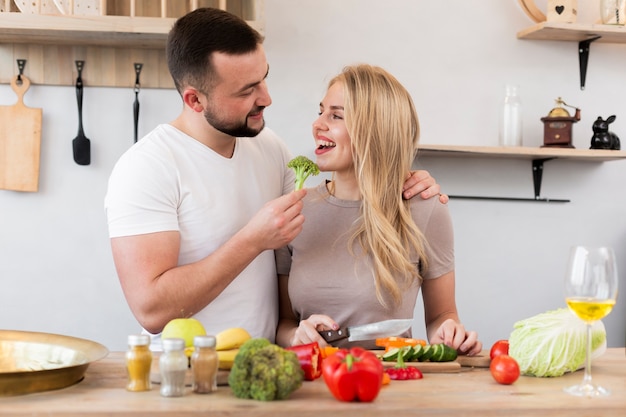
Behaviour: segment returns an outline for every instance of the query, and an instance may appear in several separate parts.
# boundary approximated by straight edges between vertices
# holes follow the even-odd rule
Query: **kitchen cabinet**
[[[240,16],[256,29],[263,33],[263,0],[195,0],[191,1],[169,0],[126,0],[88,1],[83,3],[100,4],[99,14],[44,14],[20,12],[14,1],[1,0],[4,4],[0,13],[0,82],[7,83],[19,73],[17,59],[27,60],[24,73],[33,84],[56,85],[73,85],[76,79],[75,60],[85,60],[83,76],[86,86],[135,87],[135,63],[143,63],[140,78],[141,86],[148,88],[174,88],[165,60],[165,48],[168,32],[177,18],[198,7],[218,7]],[[41,3],[33,0],[32,5]],[[74,0],[75,5],[81,0]]]
[[[482,158],[496,158],[500,159],[506,158],[530,160],[533,177],[534,197],[530,198],[498,197],[470,196],[459,196],[451,195],[450,198],[515,201],[527,201],[557,203],[569,202],[569,200],[544,198],[540,197],[540,193],[544,162],[559,159],[566,159],[589,163],[600,163],[609,161],[626,160],[626,151],[581,149],[549,147],[505,147],[471,146],[437,145],[419,144],[418,159],[433,157],[450,157],[467,159]]]
[[[580,81],[580,86],[583,90],[585,86],[586,75],[590,46],[592,42],[610,43],[619,44],[626,44],[626,27],[616,25],[588,24],[553,22],[542,22],[517,33],[518,39],[537,40],[569,41],[578,42]]]

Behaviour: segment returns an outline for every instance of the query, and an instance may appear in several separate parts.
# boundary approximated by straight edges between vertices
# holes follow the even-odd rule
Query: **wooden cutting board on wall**
[[[18,82],[18,75],[11,80],[11,86],[18,99],[17,103],[11,106],[0,106],[0,189],[29,192],[38,192],[42,114],[42,108],[31,108],[26,106],[23,101],[24,95],[30,86],[30,80],[21,74]]]

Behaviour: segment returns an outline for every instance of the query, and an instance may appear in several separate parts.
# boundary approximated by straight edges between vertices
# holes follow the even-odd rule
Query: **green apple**
[[[193,350],[193,342],[195,336],[203,336],[207,334],[205,328],[199,320],[192,318],[176,318],[167,323],[162,332],[161,337],[164,338],[181,338],[185,340],[186,352],[189,355]]]

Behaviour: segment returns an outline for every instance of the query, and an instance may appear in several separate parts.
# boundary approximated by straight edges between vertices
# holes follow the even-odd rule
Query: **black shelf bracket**
[[[579,61],[580,81],[580,85],[581,91],[585,89],[586,76],[587,70],[590,47],[590,43],[601,38],[601,36],[596,36],[589,39],[579,42],[578,50],[579,54]]]
[[[568,199],[559,199],[541,198],[540,195],[544,162],[551,160],[556,158],[544,158],[542,159],[536,159],[532,160],[532,169],[534,192],[534,198],[504,197],[474,196],[453,195],[449,195],[449,199],[465,199],[484,200],[507,201],[532,202],[555,203],[566,203],[571,201]]]

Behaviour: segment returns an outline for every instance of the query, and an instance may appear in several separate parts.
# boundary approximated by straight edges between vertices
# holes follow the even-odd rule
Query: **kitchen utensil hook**
[[[84,65],[84,61],[80,60],[76,60],[78,61],[75,61],[76,68],[78,73],[76,83],[77,87],[82,87],[82,72]]]
[[[136,143],[138,140],[138,129],[139,109],[140,105],[139,103],[138,96],[140,89],[140,74],[142,69],[143,63],[135,63],[134,65],[136,76],[135,84],[134,88],[135,96],[135,100],[133,105],[134,127],[134,142]]]
[[[134,90],[136,94],[139,92],[140,86],[140,75],[142,68],[143,64],[141,63],[134,63],[135,73],[136,73],[135,86]]]
[[[18,72],[17,80],[17,84],[20,85],[22,84],[22,79],[21,77],[23,74],[24,69],[26,64],[26,60],[24,59],[17,59],[17,63],[19,74]]]

